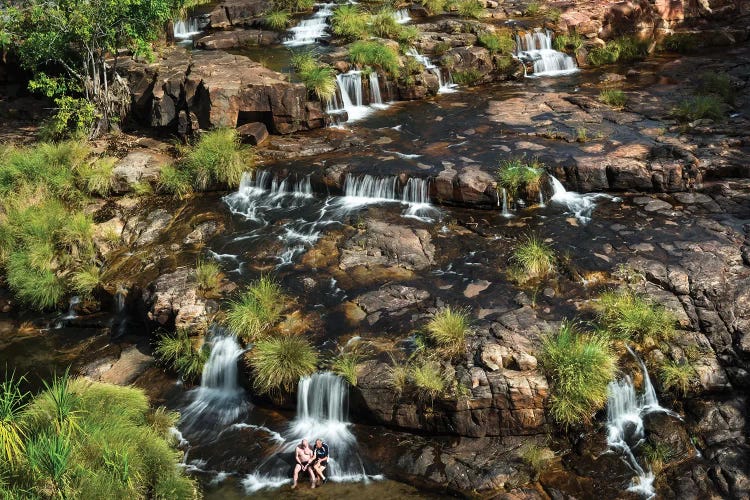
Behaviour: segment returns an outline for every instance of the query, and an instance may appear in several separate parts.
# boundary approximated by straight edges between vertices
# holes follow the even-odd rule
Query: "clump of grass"
[[[529,443],[522,448],[521,453],[521,460],[525,463],[530,466],[536,475],[542,472],[550,461],[554,458],[554,453],[548,447],[539,445],[534,443]]]
[[[355,386],[357,385],[358,377],[358,366],[362,360],[361,354],[354,350],[346,352],[342,352],[331,362],[331,371],[345,379],[350,385]]]
[[[394,77],[399,75],[399,60],[398,53],[391,47],[387,46],[375,41],[358,41],[349,46],[349,57],[352,63],[362,66],[369,66],[380,69]]]
[[[533,2],[528,3],[524,12],[525,15],[529,17],[535,17],[539,15],[542,9],[541,3],[536,1],[531,1]]]
[[[53,308],[60,303],[65,294],[65,286],[61,278],[56,275],[52,270],[46,267],[41,268],[33,263],[30,254],[19,252],[11,255],[6,264],[6,281],[16,297],[22,302],[38,310],[45,310]],[[42,246],[37,248],[46,248]]]
[[[299,74],[300,78],[305,85],[309,93],[324,102],[331,99],[335,95],[337,87],[334,69],[327,66],[317,66],[303,73]]]
[[[317,370],[318,358],[318,353],[306,338],[296,335],[269,337],[257,341],[246,357],[247,361],[253,372],[253,387],[258,394],[276,393],[283,391],[290,392],[294,390],[300,378],[311,375]]]
[[[16,377],[15,372],[8,373],[6,368],[4,379],[0,384],[0,454],[5,462],[13,467],[22,460],[25,434],[22,422],[22,416],[27,405],[29,394],[20,388],[26,381],[24,377]]]
[[[253,342],[265,336],[280,319],[287,299],[278,283],[268,276],[264,276],[252,283],[245,292],[240,295],[238,299],[230,303],[226,317],[227,326],[242,339],[249,342]]]
[[[556,257],[553,249],[536,236],[530,235],[514,249],[511,259],[516,267],[515,273],[521,281],[527,281],[531,279],[544,279],[551,275],[555,272]]]
[[[171,194],[177,198],[183,199],[193,192],[192,179],[189,171],[178,168],[172,165],[162,167],[157,185],[158,190],[163,193]]]
[[[447,4],[447,0],[422,0],[422,4],[425,9],[431,14],[437,14],[445,11]]]
[[[92,264],[76,271],[71,278],[73,290],[83,297],[89,297],[93,296],[93,292],[101,285],[101,270],[99,266]]]
[[[469,329],[469,316],[465,311],[457,310],[448,306],[439,310],[426,325],[426,331],[429,337],[438,347],[443,352],[450,357],[454,357],[464,353],[466,346],[466,336]]]
[[[625,341],[631,341],[641,344],[648,338],[658,342],[671,340],[675,333],[674,326],[676,319],[669,311],[628,289],[623,288],[618,290],[605,292],[599,296],[597,307],[599,323],[610,338]]]
[[[627,99],[623,91],[618,89],[605,89],[600,92],[599,96],[599,100],[604,103],[610,106],[617,108],[622,108],[625,104]]]
[[[502,53],[511,54],[514,49],[515,43],[509,32],[498,33],[485,32],[478,35],[478,41],[480,45],[488,49],[491,54]]]
[[[562,15],[562,11],[558,8],[553,8],[548,10],[545,17],[554,23],[557,23],[560,19]]]
[[[301,51],[293,51],[290,57],[290,65],[299,73],[303,73],[315,68],[319,64],[312,51],[307,50],[303,50]]]
[[[456,4],[457,10],[460,16],[469,18],[473,18],[477,19],[483,17],[485,12],[484,5],[477,0],[458,0]]]
[[[274,31],[283,31],[287,29],[290,23],[290,13],[285,10],[275,10],[270,12],[264,17],[263,22],[265,26]]]
[[[411,379],[416,387],[418,395],[422,398],[428,398],[432,401],[436,397],[443,393],[446,387],[446,382],[439,364],[437,362],[425,359],[413,364],[410,368],[409,373]]]
[[[582,423],[589,423],[594,413],[605,405],[607,398],[607,385],[615,377],[616,357],[611,351],[607,339],[583,334],[578,329],[576,323],[564,322],[558,331],[547,335],[543,338],[540,359],[543,369],[552,383],[550,402],[550,412],[554,420],[566,427]]]
[[[400,31],[401,25],[399,25],[394,16],[394,10],[390,7],[386,6],[372,16],[370,22],[370,33],[375,36],[390,39],[395,39]]]
[[[218,290],[222,277],[221,270],[217,262],[209,261],[199,260],[196,265],[196,279],[199,289],[205,292],[215,292]]]
[[[399,29],[396,34],[395,38],[401,46],[409,46],[413,45],[416,40],[420,37],[421,31],[417,26],[413,25],[399,25]]]
[[[716,121],[721,121],[725,118],[726,110],[726,105],[722,99],[715,95],[699,95],[684,100],[677,105],[672,111],[672,115],[679,120],[684,121],[693,121],[701,119],[708,119]]]
[[[84,163],[78,167],[77,171],[82,187],[87,193],[102,196],[109,194],[112,188],[112,175],[116,161],[116,158],[104,157],[90,163]]]
[[[443,55],[449,51],[452,48],[450,43],[445,41],[441,41],[441,42],[436,43],[434,47],[433,48],[433,53],[434,55],[439,57]]]
[[[563,33],[555,36],[552,43],[554,49],[563,52],[575,52],[583,46],[583,38],[580,34],[573,32],[569,33]]]
[[[587,142],[588,140],[588,132],[586,128],[584,127],[578,127],[576,130],[576,142],[583,143]]]
[[[661,43],[662,50],[684,54],[693,53],[702,48],[703,44],[699,34],[687,33],[675,33],[666,36]]]
[[[456,71],[452,73],[454,83],[458,85],[473,86],[480,82],[483,76],[481,72],[473,68],[468,68],[470,69]]]
[[[408,384],[410,373],[410,367],[406,364],[399,364],[394,360],[393,364],[389,368],[389,384],[396,394],[400,395],[403,394]]]
[[[235,187],[239,185],[243,172],[252,167],[253,157],[252,150],[242,145],[235,128],[221,128],[203,133],[197,143],[189,149],[184,160],[184,166],[193,178],[195,187],[205,189],[213,183],[221,184],[231,187]]]
[[[639,40],[634,37],[622,37],[607,42],[605,47],[597,47],[591,50],[587,56],[588,63],[594,66],[617,63],[615,62],[629,62],[643,59],[647,55],[648,47],[647,42]]]
[[[358,5],[354,4],[345,4],[338,7],[333,13],[331,20],[331,29],[334,34],[350,41],[365,39],[369,36],[368,24],[370,20],[370,15],[362,11]]]
[[[735,89],[728,75],[725,73],[706,72],[700,75],[700,82],[695,92],[700,95],[712,95],[719,96],[725,103],[732,105],[735,99]]]
[[[201,375],[205,363],[208,359],[209,351],[205,344],[198,348],[194,347],[194,339],[190,338],[188,329],[179,329],[173,333],[165,333],[157,340],[154,352],[157,358],[164,363],[168,365],[185,380],[194,380]]]
[[[664,443],[658,443],[654,444],[649,442],[642,447],[641,452],[651,469],[655,474],[659,474],[664,468],[667,463],[673,458],[674,454],[670,446]]]
[[[659,376],[663,389],[667,391],[673,390],[683,396],[687,395],[688,392],[695,381],[697,375],[693,366],[688,362],[678,362],[671,360],[666,360],[659,369]]]
[[[523,191],[527,197],[534,197],[539,192],[541,179],[544,172],[544,166],[536,161],[526,162],[518,158],[502,160],[497,172],[498,183],[500,187],[505,189],[511,198],[515,198]]]

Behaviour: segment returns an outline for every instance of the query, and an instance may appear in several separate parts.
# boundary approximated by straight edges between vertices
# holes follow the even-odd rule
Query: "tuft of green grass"
[[[392,48],[376,41],[357,41],[350,45],[349,50],[349,57],[352,63],[362,66],[369,66],[380,69],[392,76],[398,76],[399,72],[399,60],[398,53]]]
[[[576,130],[576,142],[583,143],[587,142],[588,140],[588,133],[586,128],[584,127],[578,127]]]
[[[274,31],[285,31],[288,27],[290,23],[290,13],[285,10],[274,10],[265,15],[263,22],[265,26]]]
[[[453,82],[458,85],[473,86],[480,82],[483,76],[481,72],[473,68],[452,72]]]
[[[323,102],[331,99],[336,94],[337,86],[335,74],[334,70],[327,66],[318,66],[308,69],[304,72],[299,73],[300,78],[305,85],[309,93]]]
[[[45,268],[41,269],[31,263],[28,253],[17,252],[10,255],[6,265],[6,281],[16,297],[23,303],[32,307],[37,310],[45,310],[53,308],[60,303],[65,294],[64,282],[51,269]]]
[[[446,382],[439,364],[436,362],[428,360],[423,360],[412,365],[409,371],[409,375],[415,386],[420,397],[432,400],[436,397],[443,393],[446,387]]]
[[[710,119],[716,121],[721,121],[725,119],[726,111],[726,105],[722,99],[716,95],[711,94],[707,95],[700,95],[681,101],[672,111],[672,115],[680,121],[693,121],[701,119]]]
[[[483,17],[485,13],[484,5],[477,0],[458,0],[456,4],[457,10],[460,16],[468,18],[473,18],[477,19]]]
[[[555,265],[556,259],[554,250],[535,235],[529,235],[514,249],[511,259],[519,269],[520,273],[526,280],[531,279],[544,279],[551,275],[555,272]]]
[[[350,385],[355,386],[357,385],[358,377],[358,365],[362,362],[362,357],[357,351],[350,351],[348,352],[342,352],[331,362],[331,371],[345,379]]]
[[[403,394],[408,384],[411,370],[408,364],[400,364],[394,361],[393,363],[389,368],[389,384],[396,394],[400,395]]]
[[[334,35],[341,37],[349,41],[360,40],[365,39],[369,37],[369,27],[370,15],[365,12],[356,4],[345,4],[338,7],[333,13],[331,20],[331,28]]]
[[[695,382],[697,375],[693,366],[688,362],[678,362],[671,360],[666,360],[659,369],[659,376],[663,389],[667,391],[673,390],[683,396],[686,396],[691,387]]]
[[[642,344],[648,339],[658,342],[671,340],[675,333],[674,326],[676,321],[675,317],[662,306],[653,304],[650,300],[624,288],[618,290],[605,292],[599,296],[597,307],[599,323],[611,339],[630,341]]]
[[[189,381],[197,379],[202,373],[205,362],[208,360],[209,350],[204,344],[199,348],[195,347],[187,329],[179,329],[173,333],[164,333],[156,342],[156,346],[154,352],[157,358],[162,362],[168,365],[184,379]]]
[[[615,108],[620,108],[624,107],[627,99],[623,91],[618,89],[605,89],[600,92],[599,96],[599,100],[604,103]]]
[[[468,332],[470,323],[469,316],[465,311],[452,309],[448,306],[439,310],[427,324],[426,329],[428,336],[438,347],[445,354],[450,357],[454,357],[463,354],[466,348],[466,336]]]
[[[71,278],[72,286],[73,290],[84,297],[91,297],[96,288],[101,284],[101,269],[97,265],[93,264],[76,271]]]
[[[480,45],[488,49],[491,54],[499,53],[512,54],[514,50],[515,43],[509,32],[498,33],[488,32],[483,32],[478,37],[478,41]]]
[[[622,37],[608,41],[604,47],[597,47],[591,50],[587,56],[588,63],[594,66],[598,66],[608,64],[613,64],[617,62],[628,62],[642,60],[647,55],[648,49],[648,43],[633,37]]]
[[[507,193],[513,198],[517,197],[522,190],[528,197],[534,197],[539,193],[541,179],[544,172],[544,166],[536,161],[528,163],[518,158],[502,160],[497,172],[498,183],[500,187],[506,189]]]
[[[317,67],[318,63],[312,51],[306,50],[300,51],[293,51],[290,57],[290,65],[299,73],[304,73]]]
[[[703,42],[700,34],[688,33],[675,33],[666,36],[661,43],[662,50],[684,54],[695,53],[703,47]]]
[[[655,474],[659,474],[664,468],[667,463],[674,457],[674,453],[670,446],[665,443],[655,443],[648,442],[642,447],[641,452],[651,469]]]
[[[295,389],[300,378],[311,375],[317,370],[318,358],[318,353],[306,338],[296,335],[269,337],[258,340],[246,356],[247,361],[253,371],[253,387],[258,394],[276,393],[282,391],[291,392]]]
[[[550,461],[554,458],[554,453],[548,447],[539,445],[534,443],[529,443],[522,448],[520,456],[523,462],[530,466],[536,475],[542,472]]]
[[[524,12],[525,16],[530,17],[534,17],[538,16],[541,12],[542,8],[542,4],[535,0],[534,0],[527,4]]]
[[[239,296],[237,300],[230,302],[226,317],[227,326],[241,338],[249,342],[254,342],[266,335],[270,330],[281,318],[287,299],[279,284],[268,276],[264,276],[250,284],[246,291]]]
[[[21,387],[26,381],[25,377],[16,377],[15,372],[8,373],[6,368],[4,379],[0,384],[0,454],[5,462],[13,466],[19,463],[23,454],[25,431],[21,421],[28,402],[28,393],[23,391]]]
[[[607,398],[607,386],[614,377],[616,366],[616,357],[611,351],[607,339],[582,334],[575,323],[565,321],[558,331],[547,335],[542,340],[540,359],[544,371],[551,382],[550,412],[554,420],[566,427],[582,423],[590,423],[594,413],[605,406]]]
[[[720,97],[725,103],[732,105],[735,99],[735,89],[728,74],[724,73],[708,72],[704,72],[700,77],[700,82],[696,90],[699,95],[715,95]]]
[[[184,170],[172,165],[166,165],[161,170],[157,187],[160,192],[171,194],[177,198],[183,199],[193,192],[192,182],[190,172]]]
[[[184,166],[194,180],[194,186],[200,189],[206,189],[212,182],[232,187],[238,186],[243,173],[253,167],[253,151],[241,144],[240,139],[235,128],[221,128],[203,133],[197,143],[189,149],[184,160]]]
[[[403,46],[410,46],[414,44],[421,35],[421,31],[417,26],[413,25],[399,25],[399,30],[394,38]]]
[[[396,39],[401,29],[401,25],[396,20],[394,16],[395,12],[391,7],[385,6],[371,17],[369,30],[372,35],[382,38],[391,39]]]
[[[552,42],[554,49],[563,52],[575,52],[583,46],[583,37],[579,34],[574,32],[570,33],[565,33],[556,35]]]
[[[562,15],[562,11],[558,8],[552,8],[548,10],[545,17],[554,23],[557,23],[560,19]]]
[[[445,11],[447,6],[447,0],[422,0],[421,2],[425,9],[432,15],[440,13]]]
[[[196,265],[196,279],[199,289],[205,293],[217,291],[221,282],[222,275],[218,262],[199,260]]]
[[[102,157],[91,163],[84,163],[78,167],[77,171],[81,186],[87,193],[104,197],[109,194],[112,188],[112,174],[116,162],[116,158],[108,157]]]

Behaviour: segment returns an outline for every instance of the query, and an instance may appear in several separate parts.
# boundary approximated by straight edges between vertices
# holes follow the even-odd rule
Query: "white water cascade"
[[[513,214],[510,212],[508,199],[507,192],[506,188],[502,188],[502,215],[507,218],[513,217]]]
[[[560,181],[555,177],[550,175],[550,181],[553,192],[553,196],[548,200],[552,204],[556,204],[565,206],[569,212],[573,214],[577,220],[584,224],[589,222],[596,205],[596,200],[607,199],[614,202],[620,201],[621,199],[604,193],[592,193],[582,194],[571,191],[567,191]]]
[[[410,178],[399,194],[400,183],[397,176],[381,177],[375,177],[368,174],[363,176],[356,176],[348,174],[344,182],[344,197],[338,199],[333,204],[340,212],[346,213],[368,205],[389,202],[399,202],[408,206],[403,213],[404,216],[429,222],[440,217],[440,211],[429,203],[429,179]]]
[[[380,85],[379,78],[377,72],[373,71],[369,74],[370,98],[370,102],[371,106],[375,107],[379,107],[383,108],[386,107],[383,103],[380,89]]]
[[[333,8],[337,5],[334,3],[323,3],[321,4],[316,4],[317,9],[313,16],[307,19],[302,20],[299,25],[290,29],[291,34],[291,38],[283,42],[284,45],[292,47],[310,45],[314,43],[319,39],[328,36],[327,32],[329,20],[333,13]]]
[[[178,40],[187,40],[201,33],[200,19],[195,17],[190,17],[186,19],[175,20],[173,23],[173,30],[174,38]]]
[[[364,104],[361,71],[356,70],[352,70],[346,73],[338,74],[336,78],[338,90],[336,95],[340,97],[340,102],[336,99],[328,103],[327,112],[332,115],[339,114],[346,111],[347,117],[347,121],[352,122],[363,118],[369,114],[372,109]]]
[[[69,301],[69,306],[67,312],[63,315],[57,318],[52,324],[53,328],[58,329],[63,328],[68,322],[77,318],[78,316],[76,310],[77,306],[80,304],[81,300],[79,296],[72,296]]]
[[[305,438],[312,445],[316,439],[322,439],[329,447],[329,466],[326,474],[332,481],[341,482],[367,481],[380,477],[368,475],[364,464],[358,452],[356,439],[350,429],[351,425],[348,421],[348,384],[344,379],[330,372],[322,372],[299,380],[297,395],[297,415],[284,434],[284,442],[274,454],[243,480],[244,489],[249,494],[265,488],[274,488],[290,482],[291,465],[296,446]],[[300,474],[300,483],[304,484],[309,481],[308,475]]]
[[[443,77],[441,69],[437,66],[426,56],[420,53],[413,47],[408,49],[406,54],[414,58],[425,67],[425,69],[437,77],[439,85],[438,93],[446,93],[455,92],[457,85],[453,84],[450,74],[446,80]]]
[[[209,341],[210,347],[210,355],[204,366],[201,379],[201,385],[187,394],[191,402],[181,413],[181,430],[192,435],[213,431],[219,431],[240,418],[248,410],[248,404],[244,396],[244,391],[238,384],[238,361],[244,351],[234,336],[216,326]]]
[[[567,54],[552,49],[552,34],[547,30],[516,34],[516,42],[517,48],[516,55],[521,61],[533,63],[533,74],[529,76],[557,76],[570,74],[578,71],[575,60]]]
[[[652,471],[641,466],[636,459],[633,450],[644,441],[645,437],[643,418],[647,414],[655,412],[664,412],[677,416],[672,412],[660,406],[646,367],[642,360],[628,347],[629,351],[639,364],[643,378],[643,392],[638,395],[630,377],[611,382],[608,387],[607,416],[607,442],[609,447],[618,452],[622,453],[626,461],[636,475],[628,490],[639,494],[647,498],[651,498],[656,494],[653,487],[654,475]]]
[[[403,24],[407,23],[412,20],[411,19],[408,9],[399,9],[401,10],[394,11],[394,17],[395,21],[399,24]]]

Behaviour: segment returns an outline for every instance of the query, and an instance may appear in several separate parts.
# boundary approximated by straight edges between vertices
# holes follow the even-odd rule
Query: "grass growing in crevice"
[[[511,257],[511,261],[514,266],[513,273],[519,283],[534,279],[544,279],[555,273],[556,265],[556,258],[554,250],[535,235],[529,235],[515,248]]]
[[[183,199],[194,191],[190,172],[172,165],[167,165],[161,169],[157,187],[160,192],[170,194],[179,199]]]
[[[641,452],[654,474],[659,474],[664,468],[674,457],[674,452],[668,444],[664,443],[654,443],[648,442],[642,446]]]
[[[353,4],[344,4],[335,9],[331,18],[331,29],[334,35],[338,36],[350,41],[366,39],[369,35],[369,29],[370,15],[362,10],[359,5]]]
[[[158,359],[169,366],[185,380],[192,381],[198,378],[201,374],[205,363],[208,359],[209,353],[208,347],[204,344],[196,347],[195,343],[198,339],[190,338],[188,329],[178,329],[173,333],[165,333],[157,340],[154,352]]]
[[[291,19],[290,13],[285,10],[274,10],[265,15],[263,19],[263,24],[270,29],[274,31],[285,31],[289,27]]]
[[[682,396],[686,396],[690,389],[696,381],[697,375],[694,367],[688,361],[680,362],[670,360],[666,360],[659,369],[659,377],[662,387],[665,391],[674,391]]]
[[[288,336],[267,337],[257,341],[245,357],[253,373],[253,388],[259,394],[277,394],[281,391],[292,392],[296,387],[300,378],[311,375],[317,370],[318,360],[318,353],[307,338],[299,335],[286,335]]]
[[[733,105],[735,100],[736,94],[734,86],[728,74],[724,73],[708,72],[704,72],[700,77],[699,84],[696,89],[696,94],[709,96],[713,95],[721,98],[726,104]]]
[[[599,325],[609,338],[634,343],[641,345],[648,342],[667,342],[674,337],[676,320],[673,314],[662,306],[653,303],[648,299],[626,288],[606,292],[600,295],[596,306],[598,313]]]
[[[243,146],[235,129],[231,128],[220,128],[202,134],[196,144],[188,150],[183,162],[184,167],[191,175],[195,187],[199,189],[205,189],[214,184],[218,184],[233,187],[238,186],[243,173],[252,167],[253,155],[252,149]]]
[[[608,64],[613,64],[619,62],[630,62],[644,59],[648,52],[648,42],[632,37],[621,37],[614,40],[608,41],[604,47],[597,47],[592,49],[587,56],[587,62],[593,66],[598,66]]]
[[[300,51],[292,53],[291,60],[291,65],[296,71],[299,78],[305,85],[310,95],[311,95],[322,101],[326,101],[332,99],[336,92],[337,87],[335,73],[331,67],[319,63],[313,53],[309,51]]]
[[[431,14],[437,14],[445,11],[448,3],[446,0],[422,0],[421,2],[424,8]]]
[[[679,103],[672,111],[672,115],[677,119],[681,121],[693,121],[701,119],[708,119],[716,121],[721,121],[725,118],[727,109],[724,101],[718,96],[712,95],[699,95],[688,98]]]
[[[688,33],[675,33],[666,36],[661,42],[660,46],[663,51],[674,52],[682,54],[687,54],[696,52],[703,47],[703,42],[700,34]]]
[[[226,324],[237,336],[248,342],[254,342],[267,335],[280,320],[288,298],[283,292],[279,284],[269,276],[264,276],[250,284],[246,290],[235,300],[230,302],[226,316]]]
[[[488,49],[491,54],[501,53],[508,54],[512,54],[515,47],[515,43],[510,33],[511,32],[485,32],[478,35],[478,44]]]
[[[375,41],[358,41],[350,45],[349,50],[349,58],[352,63],[361,66],[368,66],[379,69],[396,78],[399,74],[399,60],[398,53],[391,47]]]
[[[529,199],[535,199],[541,188],[541,180],[544,173],[544,166],[537,161],[525,162],[523,159],[515,158],[501,161],[497,174],[498,184],[500,188],[504,188],[509,196],[513,199],[522,194]]]
[[[222,278],[221,267],[214,261],[199,260],[196,265],[196,279],[199,289],[204,293],[215,293],[218,291]]]
[[[535,443],[528,443],[521,450],[520,458],[526,465],[530,466],[536,476],[540,474],[554,457],[554,452],[547,447],[539,445]]]
[[[438,311],[428,323],[425,328],[428,337],[438,348],[442,353],[448,357],[455,357],[463,354],[466,348],[466,337],[469,331],[470,320],[467,312],[446,306]]]
[[[600,92],[599,96],[599,100],[604,103],[615,108],[623,108],[627,100],[627,99],[623,91],[618,89],[605,89]]]
[[[402,364],[398,363],[393,359],[388,372],[390,386],[397,395],[402,395],[405,391],[409,383],[410,369],[409,364]]]
[[[471,68],[470,69],[455,71],[452,74],[453,79],[454,83],[458,85],[473,86],[479,83],[483,77],[482,73],[478,70]]]
[[[447,385],[439,363],[433,360],[423,359],[412,364],[409,370],[409,376],[415,387],[418,395],[421,399],[428,399],[432,401],[441,394],[443,393]]]
[[[616,366],[616,357],[611,350],[607,339],[582,333],[576,324],[565,321],[557,332],[550,333],[543,338],[540,359],[544,371],[551,383],[550,413],[555,421],[566,427],[584,423],[590,423],[594,413],[604,407],[607,399],[607,386],[614,378]]]
[[[458,0],[456,3],[456,8],[459,15],[463,17],[470,18],[479,19],[485,15],[485,9],[483,3],[480,3],[479,0]]]
[[[345,379],[351,386],[357,386],[358,376],[358,370],[359,364],[362,362],[363,356],[355,349],[347,351],[343,350],[332,360],[330,367],[331,371]]]
[[[567,52],[574,53],[583,47],[583,38],[580,34],[573,32],[569,33],[564,33],[556,35],[552,43],[554,49],[563,52]]]

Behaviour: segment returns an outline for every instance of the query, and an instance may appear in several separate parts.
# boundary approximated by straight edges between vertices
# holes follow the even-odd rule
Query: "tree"
[[[158,38],[166,23],[185,7],[188,0],[0,0],[3,14],[0,18],[0,45],[16,54],[22,66],[34,75],[29,87],[54,99],[58,107],[58,128],[90,120],[91,134],[95,135],[108,129],[112,121],[123,116],[127,110],[130,98],[127,84],[116,72],[120,50],[129,49],[133,55],[151,57],[151,41]]]

